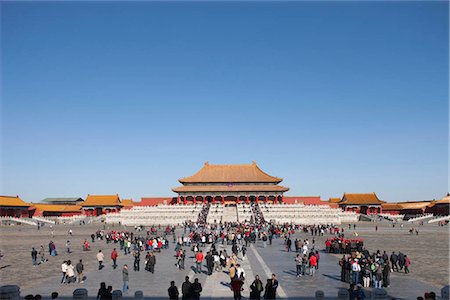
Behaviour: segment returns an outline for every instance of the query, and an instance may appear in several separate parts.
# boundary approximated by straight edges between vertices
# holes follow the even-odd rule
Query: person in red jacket
[[[116,269],[117,265],[116,262],[118,255],[117,250],[116,252],[116,248],[114,248],[111,254],[111,258],[113,261],[113,269]]]
[[[326,243],[325,241],[326,251],[328,253],[330,253],[331,245],[332,245],[331,241],[327,239]]]
[[[404,257],[405,258],[405,262],[404,266],[405,274],[409,273],[410,271],[409,272],[409,267],[411,263],[410,258],[409,260],[409,256],[408,258],[406,254]]]
[[[309,263],[310,273],[311,276],[314,276],[317,264],[317,259],[315,255],[313,254],[315,253],[310,253]]]
[[[204,257],[204,256],[201,249],[196,255],[196,259],[195,264],[196,262],[196,268],[195,273],[202,273],[202,264]]]

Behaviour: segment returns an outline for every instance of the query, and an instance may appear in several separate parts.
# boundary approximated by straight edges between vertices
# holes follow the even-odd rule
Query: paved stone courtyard
[[[3,257],[0,261],[0,285],[13,284],[21,286],[21,295],[40,294],[47,298],[54,290],[61,296],[71,296],[74,289],[80,287],[86,288],[91,296],[95,297],[101,282],[112,285],[114,290],[122,288],[122,267],[126,262],[130,267],[130,290],[127,296],[133,296],[135,291],[142,290],[145,297],[166,298],[170,280],[174,280],[179,288],[186,275],[199,279],[203,287],[202,299],[219,298],[231,298],[232,294],[228,286],[228,274],[224,272],[215,272],[211,277],[204,274],[195,275],[192,269],[193,263],[192,252],[187,249],[186,271],[175,269],[174,246],[157,254],[156,273],[152,274],[143,270],[143,259],[141,259],[141,272],[133,272],[133,257],[119,252],[118,268],[113,271],[109,257],[112,249],[119,244],[106,244],[105,240],[91,243],[92,251],[82,252],[82,242],[98,229],[103,229],[104,224],[92,224],[88,225],[58,225],[53,227],[55,237],[51,238],[51,231],[48,225],[39,230],[31,226],[6,226],[0,227],[1,240],[0,247]],[[432,225],[419,226],[406,223],[402,229],[398,226],[393,228],[386,222],[377,223],[379,231],[375,231],[375,223],[359,222],[355,230],[371,252],[378,249],[385,250],[389,253],[400,250],[409,256],[412,262],[410,274],[396,273],[391,274],[391,287],[386,289],[389,295],[397,299],[415,299],[426,292],[433,291],[439,295],[442,287],[449,282],[449,228]],[[247,259],[240,262],[246,273],[246,281],[243,294],[246,299],[249,294],[249,286],[255,275],[259,274],[264,283],[271,273],[276,273],[280,284],[277,296],[295,299],[313,299],[316,290],[324,290],[326,298],[335,298],[340,288],[348,288],[348,284],[340,282],[339,255],[321,253],[320,268],[315,277],[296,278],[295,273],[294,253],[287,253],[284,248],[282,239],[275,239],[272,245],[264,248],[258,243],[248,248]],[[60,285],[61,278],[60,265],[65,259],[70,259],[75,266],[79,259],[83,259],[87,278],[84,284]],[[55,241],[59,256],[51,257],[46,252],[47,263],[33,268],[31,261],[31,247],[38,249],[41,243],[47,251],[49,240]],[[100,248],[105,254],[105,268],[99,272],[95,255]],[[65,253],[65,242],[69,238],[68,233],[70,227],[74,233],[70,238],[73,252],[69,254]],[[316,237],[316,249],[323,250],[325,237]],[[313,240],[309,234],[296,233],[294,238]],[[419,229],[419,235],[409,235],[408,230],[412,225]],[[354,231],[344,225],[346,236],[353,235]],[[177,229],[177,236],[183,230]],[[106,225],[106,230],[114,228]],[[124,229],[116,225],[115,229]],[[371,289],[366,289],[369,295]]]

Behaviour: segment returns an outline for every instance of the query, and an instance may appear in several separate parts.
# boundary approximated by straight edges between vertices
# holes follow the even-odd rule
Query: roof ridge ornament
[[[256,161],[254,159],[252,162],[253,165],[256,165]]]
[[[207,166],[209,166],[209,161],[205,161],[204,165]]]

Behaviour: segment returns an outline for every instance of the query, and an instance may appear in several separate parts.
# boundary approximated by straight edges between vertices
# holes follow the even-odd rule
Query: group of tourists
[[[306,275],[314,276],[316,272],[319,269],[319,265],[320,255],[318,251],[312,251],[308,254],[305,253],[303,254],[298,253],[295,259],[296,267],[296,271],[297,277],[302,277]]]
[[[347,239],[342,235],[339,237],[328,238],[325,242],[325,250],[327,253],[342,254],[349,254],[352,252],[356,251],[360,252],[363,250],[364,244],[363,240],[361,239]]]
[[[80,283],[84,283],[84,279],[85,277],[83,276],[84,266],[82,260],[80,259],[78,263],[74,267],[72,264],[71,260],[67,260],[62,263],[61,267],[62,275],[61,284],[69,284],[77,282]]]
[[[373,287],[375,288],[390,287],[390,273],[402,271],[409,274],[409,267],[411,263],[409,257],[401,252],[396,253],[394,252],[389,256],[385,250],[382,254],[379,249],[374,253],[370,254],[368,250],[366,248],[361,252],[354,252],[350,255],[345,254],[339,262],[341,269],[341,281],[357,285],[361,283],[363,287]]]

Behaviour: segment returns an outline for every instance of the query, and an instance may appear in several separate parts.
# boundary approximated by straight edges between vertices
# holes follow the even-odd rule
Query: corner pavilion
[[[289,190],[289,188],[278,185],[283,179],[269,175],[260,169],[255,162],[251,164],[219,165],[213,165],[206,162],[202,168],[194,175],[180,179],[179,182],[183,185],[172,190],[178,194],[176,202],[185,204],[202,203],[213,203],[220,202],[224,204],[234,204],[242,202],[248,203],[262,201],[272,203],[281,203],[284,199],[283,193]]]

